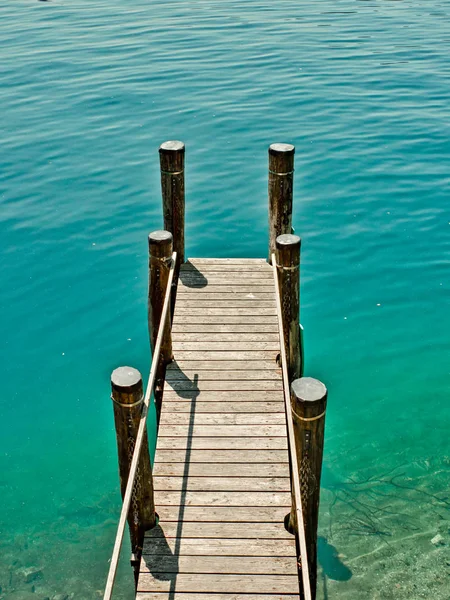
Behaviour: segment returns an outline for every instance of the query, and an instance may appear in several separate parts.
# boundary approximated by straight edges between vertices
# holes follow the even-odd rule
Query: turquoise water
[[[157,147],[165,139],[183,139],[187,148],[187,255],[192,256],[265,256],[267,243],[267,145],[276,140],[297,145],[294,226],[302,238],[302,322],[305,328],[306,374],[322,379],[330,389],[320,528],[321,550],[320,598],[449,599],[450,548],[448,487],[450,462],[448,393],[449,389],[450,125],[450,5],[446,1],[405,2],[341,0],[258,2],[183,0],[123,3],[116,0],[35,1],[15,0],[0,6],[1,151],[1,228],[2,389],[0,407],[0,598],[43,600],[64,593],[81,600],[94,599],[104,584],[120,506],[115,440],[109,394],[109,373],[120,364],[131,364],[146,373],[150,362],[146,328],[147,232],[162,226]],[[133,598],[126,552],[116,598]],[[42,567],[42,578],[26,584],[21,568]]]

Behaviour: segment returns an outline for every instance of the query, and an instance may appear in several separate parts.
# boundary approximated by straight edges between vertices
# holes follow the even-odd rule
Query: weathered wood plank
[[[214,594],[208,593],[207,598],[203,595],[187,593],[178,593],[177,591],[176,600],[239,600],[299,600],[299,595],[282,594],[278,593],[274,594]],[[171,598],[165,593],[140,592],[136,595],[136,600],[167,600]]]
[[[272,308],[276,305],[274,299],[263,300],[250,297],[242,299],[231,298],[227,300],[220,296],[214,299],[205,299],[194,296],[194,297],[188,299],[182,298],[178,298],[177,305],[178,310],[182,309],[197,308],[246,308],[250,307],[254,309],[265,308]]]
[[[267,342],[279,342],[279,338],[278,334],[274,332],[252,333],[240,333],[236,332],[232,333],[212,332],[201,333],[197,332],[192,333],[188,332],[177,332],[172,335],[173,342],[194,342],[198,343],[213,342],[215,343],[220,342]]]
[[[276,317],[272,316],[244,316],[246,315],[235,316],[225,315],[227,316],[213,315],[206,316],[194,315],[188,315],[178,316],[175,313],[174,320],[174,328],[177,328],[180,324],[184,325],[189,324],[205,324],[228,325],[245,325],[250,324],[257,325],[255,324],[267,325],[276,323]]]
[[[167,371],[170,372],[175,370],[190,371],[204,371],[225,370],[236,371],[259,370],[275,370],[280,371],[279,365],[273,360],[236,361],[220,361],[186,360],[177,360],[167,366]]]
[[[222,413],[224,408],[223,404],[219,402],[210,402],[196,401],[195,406],[189,400],[181,401],[176,401],[164,403],[164,414],[183,413],[193,414],[193,410],[196,416],[206,413]],[[226,409],[228,413],[253,413],[257,414],[264,413],[282,413],[284,417],[285,410],[284,403],[280,400],[276,402],[228,402]]]
[[[209,277],[206,279],[203,277],[196,277],[186,276],[180,281],[179,286],[186,288],[194,289],[198,288],[207,289],[210,285],[219,287],[224,286],[228,287],[230,286],[238,288],[241,287],[247,289],[249,285],[249,278],[251,281],[251,292],[256,288],[273,289],[270,278],[265,276],[258,278],[253,278],[241,277],[238,275],[234,278],[224,273],[222,278],[217,274],[213,277]]]
[[[155,572],[164,573],[201,573],[244,574],[289,575],[297,575],[296,561],[289,557],[273,557],[269,560],[263,561],[258,557],[205,557],[173,556],[147,555],[141,563],[140,571],[143,573],[151,573]]]
[[[216,450],[188,450],[189,454],[187,457],[185,449],[179,450],[171,450],[158,447],[158,452],[156,456],[159,465],[163,462],[185,464],[186,458],[188,458],[190,466],[196,463],[210,463],[215,465],[218,463],[238,463],[242,464],[263,462],[261,463],[282,464],[288,464],[288,455],[286,449],[278,450],[270,450],[258,449],[256,452],[254,449],[248,450],[230,450],[226,449]]]
[[[199,402],[206,402],[210,401],[217,402],[225,401],[230,403],[233,402],[241,402],[244,397],[246,401],[280,401],[280,391],[272,390],[267,391],[263,390],[257,391],[223,391],[205,390],[195,391],[197,390],[174,391],[166,390],[164,393],[164,398],[163,402],[168,402],[184,400],[190,400],[194,399]]]
[[[193,323],[184,323],[181,321],[174,325],[172,331],[174,335],[181,335],[185,333],[206,334],[213,334],[217,333],[230,334],[263,334],[270,333],[271,335],[276,334],[276,328],[274,323],[270,323],[242,324],[244,323],[229,324],[207,323],[209,324]]]
[[[243,277],[247,280],[255,281],[264,280],[270,283],[273,281],[273,275],[270,269],[263,269],[255,270],[250,267],[245,269],[245,267],[234,272],[227,269],[224,271],[200,271],[195,269],[183,270],[180,271],[180,278],[183,283],[194,281],[194,282],[198,281],[204,285],[205,281],[216,280],[227,280],[236,281]]]
[[[207,598],[203,595],[187,593],[178,593],[177,591],[176,600],[259,600],[299,600],[299,594],[294,595],[278,593],[274,594],[214,594],[208,593]],[[140,592],[136,595],[136,600],[167,600],[171,598],[165,593]]]
[[[165,505],[173,506],[182,504],[188,506],[262,506],[284,506],[289,512],[291,497],[290,492],[229,491],[224,492],[222,491],[159,491],[157,495],[157,507]]]
[[[264,436],[271,437],[279,437],[284,438],[286,429],[285,425],[226,425],[222,426],[208,425],[174,425],[159,430],[159,439],[166,437],[181,437],[192,436],[192,438],[210,437],[219,438],[235,437],[239,438],[252,437],[260,438]]]
[[[277,350],[264,350],[232,351],[196,351],[178,350],[176,353],[176,361],[187,360],[214,360],[218,361],[223,360],[271,360],[276,361],[278,354]]]
[[[181,518],[183,522],[194,522],[198,523],[218,521],[222,522],[235,523],[250,522],[254,523],[263,522],[272,522],[283,523],[286,515],[286,507],[282,506],[266,507],[244,507],[222,506],[182,506],[158,506],[158,513],[162,523],[173,522],[178,522]],[[238,524],[237,528],[242,527]]]
[[[234,539],[170,538],[166,540],[163,538],[156,538],[148,539],[147,534],[146,535],[143,552],[144,556],[156,555],[203,556],[295,556],[295,539],[292,535],[290,539],[277,540],[265,539],[255,540],[251,540]]]
[[[180,537],[187,538],[210,538],[249,539],[255,538],[268,539],[289,539],[293,536],[285,529],[283,522],[264,522],[260,523],[256,526],[253,524],[241,523],[238,527],[236,524],[228,522],[184,522],[184,519],[182,523],[172,522],[159,523],[159,526],[148,531],[146,535],[147,539]]]
[[[260,285],[256,286],[247,282],[236,283],[236,282],[216,284],[210,281],[207,285],[197,286],[190,285],[185,285],[180,281],[178,285],[178,293],[184,297],[187,295],[195,295],[196,297],[200,297],[204,294],[218,294],[222,295],[229,294],[253,294],[256,296],[259,294],[270,294],[274,297],[274,285],[268,281],[263,285],[260,281]]]
[[[189,261],[180,267],[180,271],[187,272],[194,272],[199,271],[202,273],[206,273],[211,271],[226,272],[239,272],[247,270],[253,271],[262,271],[271,272],[271,268],[268,263],[258,262],[225,263],[204,263],[202,264],[197,261]]]
[[[238,464],[234,463],[222,464],[218,471],[217,465],[210,463],[198,463],[190,464],[190,460],[188,463],[179,463],[155,462],[153,472],[153,477],[184,477],[188,474],[191,477],[216,477],[220,471],[220,477],[241,477],[245,478],[252,477],[256,478],[263,477],[289,477],[289,469],[286,463],[277,464],[269,463],[261,463],[251,462],[247,464]],[[159,513],[160,519],[163,519],[163,514]]]
[[[196,370],[177,370],[173,369],[166,372],[166,382],[185,381],[193,381],[196,375],[199,387],[203,390],[203,382],[214,380],[235,380],[239,381],[248,380],[261,380],[282,381],[281,374],[278,369],[262,370],[235,371],[231,370],[204,370],[200,371]]]
[[[242,315],[256,316],[263,315],[275,315],[276,317],[277,311],[276,306],[231,306],[228,303],[228,306],[211,307],[201,306],[197,308],[190,306],[177,306],[177,315]]]
[[[264,316],[262,315],[276,316],[276,307],[236,307],[226,308],[226,307],[210,308],[202,307],[197,308],[193,307],[177,307],[176,313],[179,318],[184,318],[184,316],[203,315],[212,316],[216,315],[225,316]]]
[[[173,343],[173,349],[175,354],[181,351],[236,351],[275,351],[279,353],[280,349],[279,341],[211,341],[190,341],[182,342],[178,341]]]
[[[188,450],[254,450],[280,450],[287,449],[287,441],[285,436],[281,437],[275,437],[271,436],[263,437],[203,437],[169,437],[159,436],[157,442],[157,452],[161,449]]]
[[[266,265],[268,264],[265,258],[252,258],[242,257],[244,258],[236,257],[237,258],[221,257],[216,258],[214,257],[192,257],[187,260],[185,264],[201,265],[222,264],[230,265],[237,264],[261,264]]]
[[[197,290],[191,291],[185,288],[177,296],[177,302],[192,302],[196,301],[200,302],[219,301],[224,303],[227,302],[246,302],[250,300],[256,302],[275,302],[275,297],[274,292],[255,289],[251,292],[226,292],[222,286],[216,291],[212,287],[207,286],[206,291],[202,290],[198,290],[202,292],[197,294]]]
[[[272,413],[228,413],[223,412],[219,413],[200,413],[196,410],[194,414],[188,413],[164,412],[161,417],[160,427],[165,426],[170,430],[173,425],[189,425],[194,421],[196,425],[285,425],[285,416],[284,412]]]
[[[185,477],[165,476],[153,476],[154,491],[176,491],[180,490],[205,492],[203,491],[217,491],[226,493],[232,491],[242,491],[263,492],[267,491],[276,492],[289,492],[291,488],[289,477],[235,477],[208,477],[206,476],[196,477],[189,476]]]
[[[165,381],[164,390],[172,390],[177,391],[202,389],[202,391],[213,390],[221,391],[230,390],[241,391],[250,390],[254,391],[261,390],[283,390],[283,385],[281,380],[266,380],[262,379],[254,380],[225,380],[221,378],[218,380],[204,380],[200,377],[197,382],[188,380],[177,380]]]
[[[285,593],[290,594],[298,593],[299,584],[297,575],[280,575],[276,576],[266,575],[234,575],[212,574],[178,574],[176,578],[175,587],[176,592],[207,593],[241,593],[244,589],[246,593],[270,592],[277,593],[282,589]],[[139,578],[138,591],[170,592],[172,584],[171,580],[165,580],[146,573],[141,573]]]

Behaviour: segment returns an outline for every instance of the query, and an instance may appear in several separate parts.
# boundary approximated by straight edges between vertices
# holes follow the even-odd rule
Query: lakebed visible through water
[[[109,393],[109,373],[120,364],[130,364],[148,373],[149,353],[146,326],[147,232],[162,226],[157,149],[165,139],[183,139],[187,148],[187,252],[189,256],[265,256],[267,237],[267,145],[278,140],[297,145],[294,224],[302,239],[302,322],[305,329],[306,373],[324,381],[329,389],[320,531],[319,598],[420,599],[446,600],[450,595],[449,396],[450,106],[450,6],[434,0],[425,3],[351,0],[308,2],[217,1],[133,2],[131,7],[115,0],[38,1],[16,0],[0,7],[0,62],[2,137],[0,160],[2,241],[1,280],[3,374],[0,407],[0,597],[4,600],[88,600],[101,596],[120,507],[115,439]],[[132,580],[125,551],[117,598],[132,599]]]

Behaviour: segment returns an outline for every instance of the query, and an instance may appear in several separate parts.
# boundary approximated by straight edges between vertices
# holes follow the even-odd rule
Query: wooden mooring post
[[[117,440],[121,493],[123,500],[124,497],[141,416],[144,397],[142,377],[139,371],[131,367],[125,366],[113,370],[111,377],[111,384],[115,426]],[[143,545],[144,533],[156,525],[152,471],[147,436],[145,432],[145,437],[141,451],[128,519],[131,542],[132,554],[131,564],[134,568],[136,581],[139,573],[139,563]]]
[[[151,350],[153,355],[158,334],[172,259],[173,247],[173,235],[168,231],[161,230],[153,232],[149,235],[149,277],[148,300],[148,321]],[[166,366],[173,360],[170,315],[168,315],[158,366],[154,391],[154,395],[157,418],[157,424],[159,425],[162,397]]]
[[[300,325],[300,256],[301,240],[299,236],[291,234],[284,234],[276,237],[276,253],[277,267],[284,332],[284,338],[288,367],[289,381],[290,383],[301,376],[303,369],[303,352]]]
[[[268,184],[269,206],[269,254],[268,261],[271,265],[272,259],[272,255],[275,251],[276,243],[276,239],[279,235],[292,233],[293,182],[295,148],[292,144],[276,143],[269,146],[269,175]]]
[[[302,377],[294,381],[291,385],[291,406],[301,491],[303,516],[307,549],[309,573],[313,600],[316,596],[317,576],[317,535],[319,508],[321,473],[324,441],[325,418],[327,399],[327,390],[324,384],[317,380],[309,377]],[[292,494],[292,505],[288,529],[292,531],[297,529],[294,494]]]
[[[178,278],[179,268],[185,259],[185,177],[184,173],[185,165],[185,144],[180,141],[166,141],[159,148],[160,161],[162,200],[163,204],[164,229],[173,234],[173,250],[177,252],[178,264],[175,270],[175,285]]]

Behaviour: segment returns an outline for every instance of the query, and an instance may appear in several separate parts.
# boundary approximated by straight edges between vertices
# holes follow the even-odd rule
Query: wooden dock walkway
[[[298,598],[299,586],[295,537],[287,532],[283,522],[292,507],[282,373],[277,362],[280,350],[275,291],[272,269],[264,259],[192,259],[181,266],[172,329],[174,361],[167,367],[153,475],[158,526],[146,533],[137,589],[137,600],[191,600],[211,598],[218,600],[266,600]]]
[[[141,372],[130,366],[120,366],[111,373],[111,393],[117,441],[122,506],[102,600],[112,600],[125,530],[128,522],[136,600],[315,600],[317,583],[317,530],[327,393],[324,383],[304,375],[304,358],[300,310],[300,237],[292,233],[294,145],[274,143],[269,148],[269,228],[268,263],[265,259],[205,258],[185,260],[185,145],[179,141],[167,141],[159,147],[164,228],[149,233],[148,325],[152,360],[145,392]],[[146,427],[152,401],[156,411],[157,447],[152,470]]]

